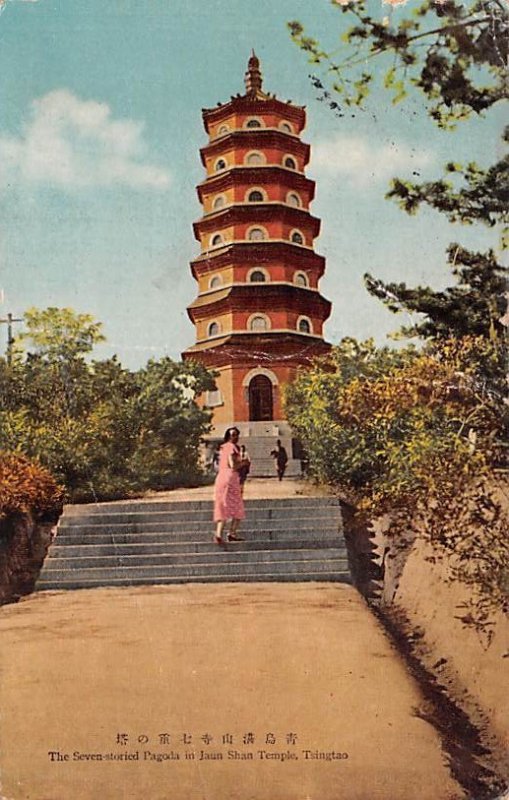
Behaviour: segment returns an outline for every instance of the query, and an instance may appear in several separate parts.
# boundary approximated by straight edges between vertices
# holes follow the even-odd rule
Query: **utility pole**
[[[24,318],[17,318],[13,317],[12,313],[8,313],[6,318],[0,318],[0,324],[7,324],[7,348],[6,355],[7,363],[10,367],[12,363],[12,348],[14,343],[13,330],[13,324],[18,322],[22,322]]]

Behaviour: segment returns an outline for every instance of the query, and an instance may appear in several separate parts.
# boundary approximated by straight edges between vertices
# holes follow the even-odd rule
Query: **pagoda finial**
[[[255,95],[262,90],[262,77],[260,69],[260,62],[253,49],[248,62],[248,67],[245,76],[245,80],[246,92],[248,96],[257,96]]]

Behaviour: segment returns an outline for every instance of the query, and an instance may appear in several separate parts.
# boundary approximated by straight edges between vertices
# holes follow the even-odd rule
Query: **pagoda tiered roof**
[[[237,333],[218,337],[214,339],[196,343],[185,350],[184,357],[191,358],[196,354],[201,363],[209,367],[216,367],[229,364],[233,361],[251,366],[274,365],[274,360],[287,362],[297,367],[304,363],[329,352],[331,345],[324,341],[322,337],[302,334],[295,332],[283,332],[275,330],[254,335]]]
[[[257,300],[265,304],[271,304],[272,309],[287,308],[302,314],[312,313],[323,321],[327,319],[331,310],[331,303],[327,300],[316,290],[283,282],[279,283],[266,282],[254,284],[237,283],[225,288],[221,288],[216,291],[200,295],[188,306],[188,315],[192,321],[209,316],[211,307],[216,314],[231,310],[243,310],[247,307],[252,306]]]
[[[197,279],[199,275],[242,261],[246,263],[261,264],[273,261],[277,258],[281,258],[286,262],[292,261],[299,264],[300,270],[312,269],[317,271],[317,277],[322,277],[325,267],[325,258],[312,250],[285,240],[264,240],[266,241],[228,243],[213,250],[201,254],[191,261],[192,276]]]
[[[233,147],[246,146],[252,148],[281,145],[282,151],[290,146],[295,154],[302,156],[305,165],[309,162],[310,150],[310,145],[302,141],[296,136],[275,128],[265,128],[245,129],[235,129],[215,138],[200,149],[200,155],[203,166],[206,166],[206,156],[223,153],[226,140],[229,146]]]
[[[291,121],[296,123],[299,134],[304,127],[306,117],[305,106],[299,106],[295,105],[289,101],[285,102],[281,101],[274,95],[267,95],[262,98],[252,98],[245,95],[232,96],[227,103],[221,104],[214,108],[202,110],[202,115],[206,131],[210,133],[209,125],[218,123],[235,112],[246,112],[254,114],[273,111],[276,113],[282,113]]]
[[[236,165],[209,176],[196,187],[200,202],[203,202],[204,190],[210,190],[210,192],[218,192],[233,186],[246,183],[257,183],[265,181],[271,181],[285,185],[290,189],[300,190],[304,189],[308,191],[310,203],[314,198],[315,190],[315,181],[301,173],[279,165],[272,164],[255,166]]]
[[[225,226],[252,221],[253,224],[268,222],[274,219],[274,215],[276,211],[278,221],[289,222],[297,227],[304,227],[311,232],[313,238],[318,236],[322,220],[311,215],[307,209],[293,206],[280,202],[260,201],[262,202],[235,203],[224,207],[203,217],[192,224],[196,240],[200,240],[200,232],[213,232],[218,225]]]

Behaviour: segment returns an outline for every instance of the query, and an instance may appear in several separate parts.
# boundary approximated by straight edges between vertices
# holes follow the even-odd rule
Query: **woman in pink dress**
[[[241,491],[239,471],[245,465],[241,457],[238,443],[240,432],[235,426],[226,431],[223,444],[220,449],[219,468],[215,483],[214,500],[214,520],[216,524],[216,532],[213,540],[219,545],[223,544],[223,532],[226,521],[231,520],[230,530],[227,538],[229,542],[242,541],[237,532],[241,520],[245,518],[244,504]]]

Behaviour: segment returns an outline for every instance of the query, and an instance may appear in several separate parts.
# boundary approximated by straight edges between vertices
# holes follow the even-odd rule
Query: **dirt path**
[[[1,656],[1,737],[2,797],[11,800],[340,800],[459,800],[464,794],[450,776],[436,731],[418,715],[421,696],[378,624],[352,587],[327,584],[225,584],[42,593],[0,610]],[[126,745],[116,741],[119,733],[130,737]],[[159,740],[160,734],[170,734],[169,744]]]

